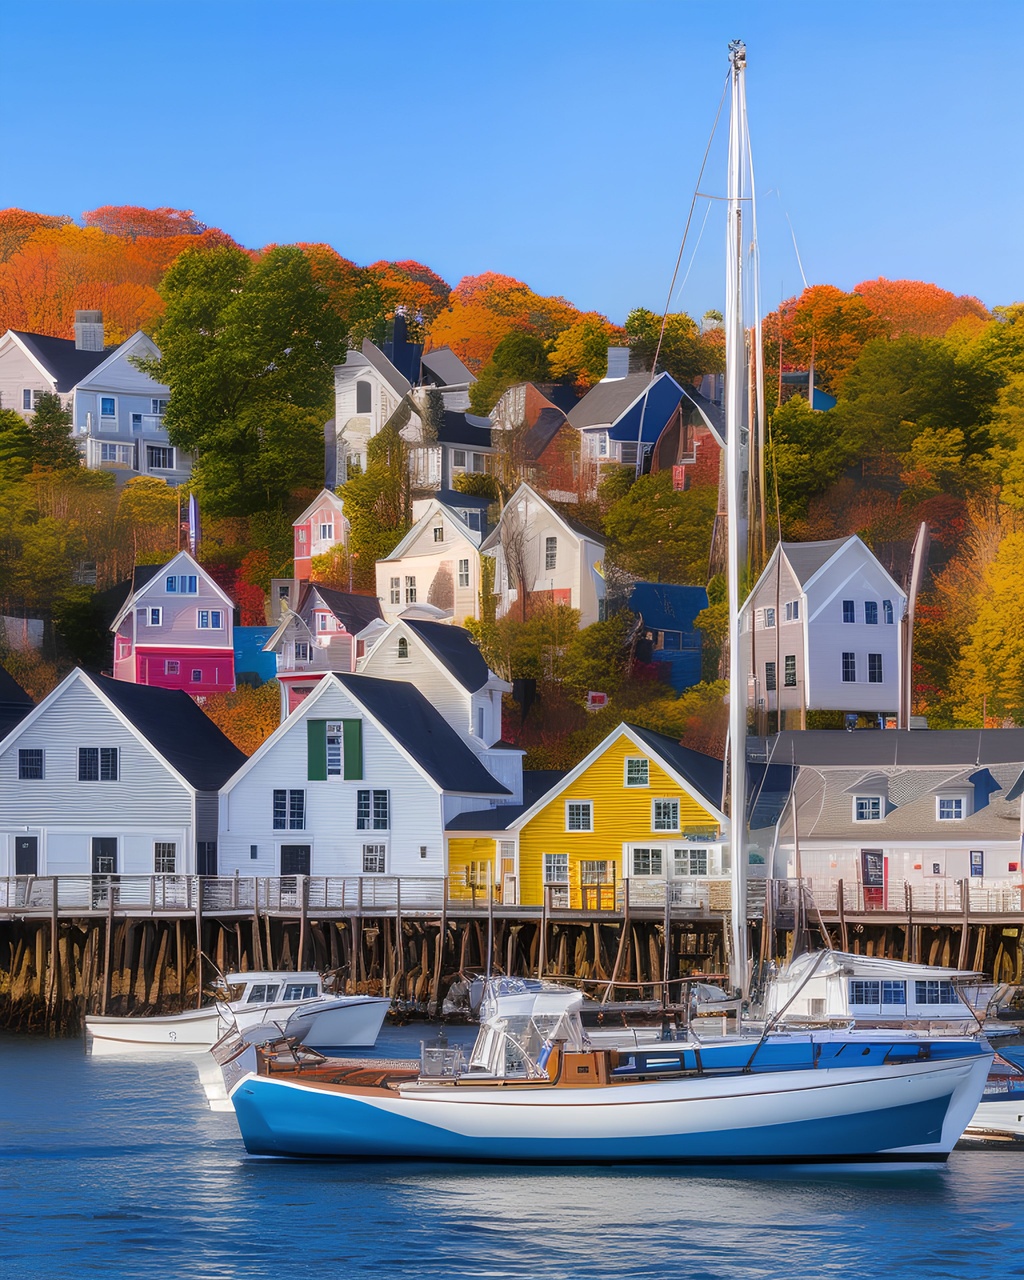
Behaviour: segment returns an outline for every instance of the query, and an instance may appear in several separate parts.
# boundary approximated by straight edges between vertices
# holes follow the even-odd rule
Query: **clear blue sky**
[[[326,240],[353,260],[418,258],[450,280],[493,269],[621,320],[634,304],[661,309],[702,154],[724,82],[728,39],[741,36],[748,46],[748,97],[760,207],[765,307],[802,287],[785,214],[793,224],[808,280],[846,287],[878,275],[928,280],[991,305],[1024,299],[1024,260],[1020,242],[1024,189],[1020,88],[1024,0],[396,0],[5,0],[3,14],[5,102],[0,138],[0,204],[73,215],[108,202],[190,208],[246,245]],[[679,305],[694,314],[722,305],[720,206],[714,206]],[[720,147],[704,189],[722,190]]]

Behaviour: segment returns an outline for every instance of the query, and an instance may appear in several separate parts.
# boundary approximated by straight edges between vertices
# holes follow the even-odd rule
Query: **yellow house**
[[[449,879],[453,886],[471,886],[467,894],[493,883],[505,902],[540,906],[547,891],[550,905],[575,908],[619,905],[628,886],[631,902],[664,902],[666,895],[679,905],[728,906],[727,821],[721,810],[723,762],[684,747],[672,738],[622,723],[582,761],[530,803],[524,774],[525,805],[462,813],[447,823]]]

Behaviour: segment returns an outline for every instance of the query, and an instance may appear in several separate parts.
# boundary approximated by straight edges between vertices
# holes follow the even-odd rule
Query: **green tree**
[[[577,632],[571,637],[566,650],[566,675],[564,683],[580,702],[585,703],[589,691],[598,691],[614,696],[628,673],[630,654],[627,639],[635,618],[626,610],[622,610]]]
[[[538,335],[514,330],[497,344],[490,359],[481,370],[479,377],[470,390],[471,407],[474,413],[487,414],[508,387],[525,382],[542,382],[551,378],[546,344]]]
[[[363,590],[376,590],[375,562],[389,555],[410,527],[409,452],[401,433],[404,417],[397,411],[367,445],[367,471],[353,475],[339,491],[350,526],[349,549],[353,585]]]
[[[32,460],[39,466],[54,470],[76,468],[81,465],[81,455],[71,436],[73,417],[71,409],[65,409],[59,396],[54,393],[44,393],[37,399],[35,411],[28,423],[28,430],[32,440]]]
[[[10,409],[0,409],[0,474],[6,482],[24,475],[31,469],[33,450],[33,438],[27,423],[22,414]]]
[[[691,383],[705,373],[721,372],[724,367],[724,350],[721,330],[714,329],[703,334],[695,321],[686,313],[670,313],[666,319],[658,362],[658,372],[667,371],[681,384]],[[636,308],[627,315],[625,327],[628,342],[642,368],[652,368],[662,326],[661,317],[644,308]]]
[[[323,424],[332,409],[333,368],[345,355],[345,326],[325,287],[315,280],[309,259],[298,247],[286,246],[273,249],[257,260],[231,246],[200,253],[188,250],[172,263],[160,286],[167,307],[156,334],[162,358],[140,363],[143,369],[172,389],[166,421],[172,443],[199,455],[192,482],[209,514],[240,515],[285,505],[295,488],[316,488],[322,476]]]
[[[644,580],[686,584],[701,584],[706,581],[713,523],[717,508],[717,488],[705,485],[681,492],[674,489],[672,472],[667,471],[639,478],[625,495],[611,506],[605,518],[605,532],[608,538],[608,558],[624,571]]]

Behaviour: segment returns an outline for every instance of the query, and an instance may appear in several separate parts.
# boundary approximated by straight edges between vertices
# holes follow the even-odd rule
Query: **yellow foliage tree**
[[[280,724],[280,687],[275,679],[256,688],[243,684],[234,692],[211,696],[204,705],[205,712],[231,741],[248,756],[255,752]]]
[[[955,682],[957,691],[954,707],[955,722],[962,727],[981,726],[984,717],[986,722],[1009,720],[1018,725],[1024,724],[1024,613],[1020,606],[1021,584],[1024,579],[1024,531],[1013,531],[1004,536],[994,559],[985,571],[977,611],[963,648]]]

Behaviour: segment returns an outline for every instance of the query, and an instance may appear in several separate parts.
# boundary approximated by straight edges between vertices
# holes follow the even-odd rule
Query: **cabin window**
[[[792,621],[798,621],[800,616],[799,607],[800,602],[797,600],[785,603],[785,619],[787,622]]]
[[[865,623],[869,625],[878,625],[878,604],[874,601],[866,601],[864,606],[865,618]]]
[[[673,850],[673,873],[677,876],[707,876],[709,872],[708,850],[704,848],[677,849]]]
[[[305,663],[310,661],[310,644],[306,641],[296,641],[294,647],[294,659],[296,663]]]
[[[458,562],[458,587],[467,589],[470,585],[470,563],[469,559],[460,559]]]
[[[557,537],[545,537],[545,571],[556,570],[557,560]]]
[[[408,640],[404,637],[400,637],[397,644],[397,657],[400,659],[408,659],[409,655]]]
[[[326,772],[328,777],[335,776],[341,777],[343,772],[343,724],[339,722],[326,722]]]
[[[777,690],[777,667],[774,661],[765,662],[765,687],[766,691],[771,692]]]
[[[937,818],[941,821],[950,821],[961,820],[964,816],[964,801],[962,797],[940,797],[937,801]]]
[[[892,601],[888,600],[883,600],[882,605],[884,622],[887,624],[894,624],[894,610]]]
[[[156,874],[174,874],[176,870],[176,842],[154,842],[154,870]]]
[[[774,608],[764,608],[764,625],[765,629],[774,629],[776,625],[776,612]]]
[[[118,748],[105,747],[101,748],[78,748],[78,779],[82,781],[118,781]]]
[[[915,1000],[918,1005],[952,1005],[960,1003],[952,982],[941,980],[922,980],[915,982]]]
[[[680,812],[678,799],[654,799],[652,807],[652,829],[658,831],[679,831],[679,818]]]
[[[572,832],[593,832],[593,803],[589,801],[579,802],[568,801],[566,805],[566,830]]]
[[[842,681],[845,683],[851,683],[856,682],[856,657],[854,652],[842,652]]]
[[[389,791],[385,789],[379,790],[367,790],[357,791],[357,830],[388,830],[390,826],[390,814]]]
[[[254,984],[250,989],[246,1003],[253,1004],[271,1003],[277,1000],[277,994],[280,988],[280,984]]]
[[[878,981],[851,979],[849,983],[849,1002],[851,1006],[878,1006],[880,1002],[880,985]]]
[[[19,780],[40,780],[44,778],[44,751],[40,749],[19,749],[18,758],[18,774]]]
[[[855,602],[852,600],[844,600],[842,603],[842,619],[844,623],[854,623],[856,619],[855,614]]]
[[[854,804],[854,817],[856,822],[880,821],[882,816],[881,807],[881,797],[875,796],[868,797],[856,797]]]
[[[883,683],[882,655],[877,653],[870,653],[867,655],[868,667],[868,681],[871,683]]]
[[[366,381],[357,381],[356,386],[356,413],[362,415],[372,413],[372,386],[370,382]]]
[[[647,787],[649,783],[649,760],[644,757],[628,757],[625,762],[625,787]]]
[[[405,576],[405,603],[414,605],[417,601],[417,593],[416,580],[415,576]]]
[[[285,983],[280,1000],[287,1001],[300,1000],[317,998],[320,993],[318,986],[314,983]]]
[[[178,675],[180,671],[180,660],[165,660],[165,674],[170,675]]]
[[[220,629],[223,624],[223,614],[221,610],[197,610],[197,623],[198,629]]]
[[[661,876],[663,871],[663,851],[659,848],[639,847],[632,850],[632,875],[637,876]]]
[[[547,853],[543,855],[544,867],[544,884],[567,884],[569,879],[568,868],[568,854],[562,853],[551,854]]]
[[[797,681],[796,655],[786,655],[784,659],[784,683],[785,687],[796,687]]]
[[[273,794],[273,830],[300,830],[305,828],[305,791],[301,789],[274,789]]]
[[[148,615],[147,620],[149,626],[158,627],[162,625],[162,608],[158,607],[150,607],[147,612]]]
[[[444,530],[443,525],[438,525],[433,528],[433,539],[435,543],[440,543],[444,541]]]
[[[390,594],[390,604],[396,605],[401,603],[401,581],[400,577],[391,577],[389,586]]]
[[[386,869],[386,846],[382,844],[363,844],[363,874],[383,874]]]
[[[116,417],[116,401],[115,397],[100,396],[100,414],[101,418],[112,418]]]

